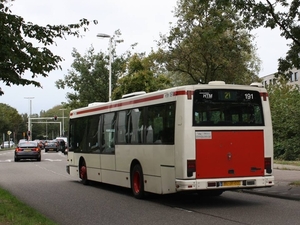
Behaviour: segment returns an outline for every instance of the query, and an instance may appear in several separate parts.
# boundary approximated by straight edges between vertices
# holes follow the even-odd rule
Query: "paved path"
[[[300,201],[300,167],[296,166],[283,165],[279,164],[274,164],[274,169],[273,173],[275,177],[275,184],[273,187],[269,188],[263,188],[248,190],[242,190],[245,192],[275,197],[287,199],[297,200]],[[290,184],[293,182],[298,182],[299,186],[295,186]]]

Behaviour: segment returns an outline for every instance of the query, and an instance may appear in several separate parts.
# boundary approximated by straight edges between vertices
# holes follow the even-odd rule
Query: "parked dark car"
[[[20,142],[15,149],[15,153],[14,160],[16,162],[20,161],[22,159],[36,159],[37,161],[41,161],[41,150],[36,141],[24,141],[24,142]]]
[[[59,143],[60,147],[60,151],[66,155],[68,151],[68,142],[67,137],[56,137],[56,139]]]
[[[66,154],[66,149],[67,145],[66,147],[67,143],[64,139],[56,139],[58,142],[59,149],[62,153]]]
[[[1,148],[11,148],[15,147],[15,143],[12,141],[5,141],[1,144]]]
[[[40,140],[36,139],[33,141],[36,141],[41,149],[41,150],[44,149],[44,143]]]
[[[59,145],[57,140],[47,140],[45,143],[44,147],[45,151],[46,152],[50,151],[54,151],[58,152],[59,150]]]

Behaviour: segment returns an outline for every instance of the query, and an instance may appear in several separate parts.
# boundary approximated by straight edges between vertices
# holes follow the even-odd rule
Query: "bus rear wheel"
[[[87,185],[89,182],[87,178],[87,170],[85,162],[83,162],[80,167],[79,175],[80,175],[81,182],[85,185]]]
[[[144,185],[144,181],[142,169],[140,165],[138,164],[137,164],[133,167],[131,175],[131,187],[134,197],[138,199],[141,199],[145,197]]]

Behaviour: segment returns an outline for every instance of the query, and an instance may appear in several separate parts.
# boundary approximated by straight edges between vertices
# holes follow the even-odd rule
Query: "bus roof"
[[[91,103],[86,107],[75,109],[70,112],[70,118],[96,114],[100,112],[108,112],[113,111],[117,108],[119,110],[147,105],[163,103],[171,101],[175,101],[177,97],[181,96],[192,95],[193,91],[199,89],[232,89],[251,90],[255,90],[262,93],[266,93],[266,89],[264,87],[257,85],[257,83],[249,85],[243,85],[227,84],[223,81],[213,81],[206,84],[189,85],[174,87],[171,88],[148,93],[140,92],[128,94],[123,98],[109,102],[99,102]]]

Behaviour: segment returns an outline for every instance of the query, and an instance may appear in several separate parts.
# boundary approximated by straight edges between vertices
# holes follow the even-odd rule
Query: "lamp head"
[[[98,36],[96,37],[108,38],[112,37],[111,36],[107,34],[100,33],[96,35]]]

